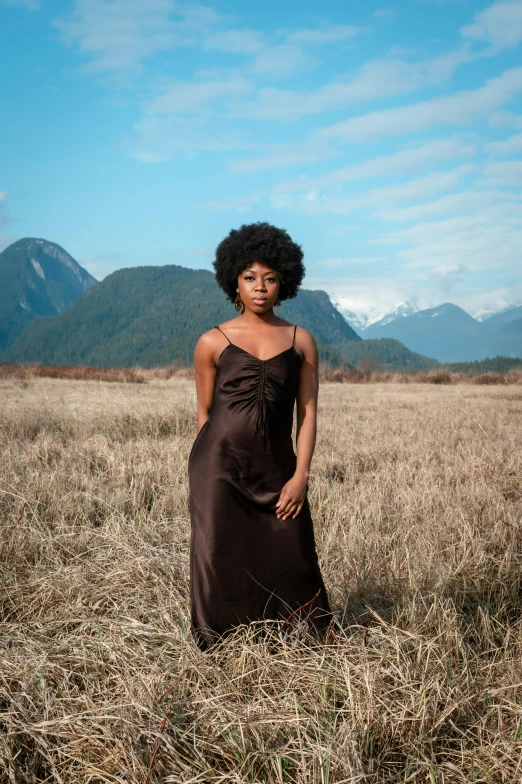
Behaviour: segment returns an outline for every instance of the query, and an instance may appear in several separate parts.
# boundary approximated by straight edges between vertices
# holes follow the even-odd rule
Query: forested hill
[[[72,305],[57,316],[39,319],[27,327],[10,348],[0,357],[2,361],[33,362],[58,365],[79,364],[109,367],[134,366],[152,367],[166,365],[176,360],[191,365],[194,346],[200,334],[213,326],[233,317],[236,311],[218,287],[211,272],[171,265],[159,267],[150,266],[119,270],[85,293]],[[295,299],[284,302],[279,312],[282,318],[310,330],[317,341],[321,358],[335,366],[350,363],[350,352],[364,343],[377,345],[383,341],[362,341],[332,304],[327,294],[322,291],[301,290]],[[400,356],[399,366],[429,366],[435,363],[410,352],[396,341],[385,341],[393,345]],[[381,350],[375,361],[386,365]],[[396,366],[397,355],[391,363]]]
[[[70,254],[57,244],[40,238],[22,238],[4,249],[0,254],[0,351],[8,347],[16,338],[26,325],[39,316],[57,314],[75,301],[77,297],[97,282],[86,270],[82,268]]]

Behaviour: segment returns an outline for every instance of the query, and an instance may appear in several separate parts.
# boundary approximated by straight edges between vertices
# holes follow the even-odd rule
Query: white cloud
[[[209,120],[213,115],[212,108],[214,103],[219,103],[228,97],[248,92],[251,88],[250,83],[244,78],[238,76],[225,79],[203,80],[187,82],[178,81],[170,85],[159,95],[141,103],[141,119],[133,127],[135,137],[126,141],[123,146],[130,156],[145,163],[160,163],[170,160],[175,156],[181,154],[188,158],[193,157],[199,151],[229,151],[248,148],[243,129],[237,127],[230,130],[211,128]]]
[[[358,197],[368,204],[383,206],[417,201],[434,194],[452,190],[460,185],[462,178],[474,171],[476,167],[472,164],[464,164],[451,171],[442,171],[434,172],[422,178],[411,180],[401,184],[381,187],[361,194]]]
[[[384,18],[385,19],[393,18],[398,16],[398,11],[396,7],[387,7],[389,8],[376,9],[373,13],[373,18],[378,19]]]
[[[342,279],[306,278],[306,288],[323,288],[334,300],[338,295],[343,297],[343,307],[354,312],[364,313],[371,316],[381,317],[401,301],[411,300],[421,309],[437,307],[447,298],[448,288],[441,275],[427,271],[418,279],[411,281],[411,269],[402,275],[387,278],[383,269],[383,276],[360,279],[349,277]],[[464,279],[464,269],[459,269],[456,264],[454,276],[465,280],[466,285],[459,284],[458,290],[452,293],[451,300],[473,316],[481,309],[496,310],[522,302],[522,284],[512,280],[510,285],[500,285],[486,290],[482,287],[473,286],[468,283],[473,279],[468,270]],[[439,285],[428,289],[424,286],[427,278]],[[350,274],[350,267],[348,263],[345,268],[346,274]],[[456,281],[452,278],[450,288]],[[451,275],[446,271],[447,279]]]
[[[514,305],[519,305],[522,301],[522,285],[516,281],[512,281],[511,285],[504,285],[491,289],[475,288],[466,292],[460,298],[464,304],[460,305],[466,309],[472,316],[476,316],[480,311],[487,310],[496,311]]]
[[[311,270],[311,275],[307,274],[304,285],[307,289],[323,289],[333,298],[343,296],[343,306],[356,312],[361,310],[370,313],[384,314],[399,302],[409,299],[416,300],[418,295],[418,284],[411,272],[401,275],[400,271],[394,270],[387,275],[383,263],[379,261],[381,276],[370,275],[360,278],[351,275],[352,269],[351,259],[347,258],[333,279],[320,274],[315,277],[313,270],[322,270],[322,261],[316,262],[312,265],[307,265]],[[427,307],[429,303],[424,303],[421,307]],[[344,274],[339,274],[341,269]]]
[[[312,188],[323,189],[343,182],[358,181],[367,178],[409,174],[444,160],[459,158],[469,158],[475,154],[475,146],[471,143],[458,139],[434,139],[416,147],[409,147],[388,155],[379,156],[350,166],[341,168],[320,177],[312,179],[307,178],[279,184],[273,189],[277,192],[288,192]]]
[[[317,213],[347,214],[365,207],[383,208],[385,212],[377,214],[386,218],[390,214],[390,210],[393,206],[425,199],[440,193],[446,192],[454,189],[460,185],[462,179],[476,168],[470,164],[464,164],[451,171],[444,171],[434,172],[424,177],[398,184],[385,186],[358,193],[352,196],[341,198],[332,198],[314,199],[311,205],[307,205],[308,199],[300,202],[307,210]],[[399,207],[397,212],[402,215]]]
[[[443,293],[447,295],[454,287],[454,286],[462,281],[464,273],[468,272],[467,266],[459,262],[457,263],[444,263],[436,265],[429,270],[429,277],[433,278],[438,284]]]
[[[437,86],[449,79],[459,65],[470,60],[471,56],[465,49],[447,53],[438,57],[416,62],[409,62],[391,56],[367,61],[351,78],[338,79],[309,92],[269,88],[260,88],[254,101],[238,103],[233,109],[234,116],[243,118],[269,120],[297,120],[304,116],[318,114],[352,104],[411,93],[427,87]],[[270,72],[279,71],[284,74],[284,63],[271,48],[261,55],[257,62],[266,62]],[[293,52],[288,63],[293,67],[299,67],[301,56],[309,56]]]
[[[474,90],[461,91],[449,96],[442,96],[418,103],[391,109],[375,111],[323,128],[315,133],[320,138],[335,138],[347,142],[367,142],[389,137],[409,135],[440,126],[467,126],[479,118],[486,118],[490,112],[501,107],[515,98],[522,90],[522,68],[518,67],[506,71],[498,77],[491,79],[483,86]]]
[[[391,222],[412,222],[426,220],[433,217],[460,214],[470,214],[479,209],[486,208],[493,210],[500,205],[505,206],[509,204],[517,214],[522,210],[522,205],[514,203],[522,199],[522,195],[507,193],[501,190],[487,189],[483,190],[471,189],[457,193],[445,195],[433,201],[406,207],[398,207],[380,211],[378,217]]]
[[[276,168],[320,161],[337,153],[325,143],[312,140],[299,143],[284,143],[269,145],[261,156],[235,160],[230,165],[231,170],[238,173],[251,173],[272,168]]]
[[[348,214],[354,211],[370,207],[386,210],[381,216],[393,221],[394,209],[399,204],[413,203],[412,209],[416,208],[415,202],[424,200],[439,193],[448,192],[460,186],[463,178],[476,171],[475,164],[463,164],[452,170],[432,172],[423,177],[355,193],[346,197],[330,197],[324,191],[344,181],[360,182],[363,178],[394,176],[401,177],[446,159],[465,157],[473,154],[475,150],[473,145],[455,139],[451,140],[434,140],[422,146],[369,160],[314,179],[303,177],[297,180],[277,185],[271,190],[271,206],[277,209],[297,208],[318,214]],[[402,209],[410,209],[397,207],[398,220],[404,220]],[[281,157],[292,154],[281,151]],[[426,205],[422,203],[421,208],[426,209]]]
[[[491,142],[485,146],[485,151],[497,156],[504,156],[519,152],[522,152],[522,133],[513,136],[505,140],[496,142]]]
[[[268,47],[258,55],[252,64],[252,70],[259,75],[278,78],[288,77],[312,68],[319,64],[320,60],[306,52],[302,47],[287,43]]]
[[[516,129],[522,129],[522,116],[510,111],[501,111],[499,112],[495,112],[489,116],[488,120],[490,127],[494,128],[498,127]]]
[[[251,91],[251,85],[249,81],[239,76],[223,80],[176,82],[169,87],[163,94],[144,102],[141,107],[145,112],[154,115],[166,115],[189,114],[197,113],[214,101],[232,95],[240,95]]]
[[[215,50],[234,54],[247,55],[252,55],[260,52],[266,48],[265,36],[259,31],[244,29],[231,29],[226,31],[218,32],[212,35],[205,40],[204,45],[204,49]]]
[[[193,158],[199,152],[222,152],[243,149],[247,146],[241,128],[228,131],[212,132],[206,127],[205,118],[189,117],[145,115],[140,121],[133,126],[135,137],[124,142],[121,147],[132,157],[144,163],[159,163],[171,160],[174,156],[181,155],[188,159]]]
[[[363,32],[363,28],[355,26],[335,25],[326,28],[313,30],[308,29],[298,30],[287,35],[286,39],[288,43],[304,45],[323,45],[329,43],[334,43],[350,39]]]
[[[504,161],[497,163],[492,163],[485,166],[484,171],[484,175],[479,182],[480,184],[509,187],[522,187],[522,161]]]
[[[409,246],[399,251],[398,255],[407,265],[406,269],[429,268],[433,273],[466,268],[470,272],[503,270],[510,270],[519,277],[520,249],[522,242],[522,204],[501,203],[497,194],[497,200],[489,203],[471,205],[470,214],[455,216],[451,213],[443,220],[422,221],[411,227],[382,238],[380,244],[385,244],[386,239],[392,244],[405,244]]]
[[[178,46],[185,46],[201,39],[220,18],[213,10],[199,4],[186,4],[179,6],[172,0],[147,0],[147,4],[140,0],[75,0],[71,14],[54,20],[53,24],[65,44],[77,47],[79,51],[90,59],[83,69],[90,73],[110,72],[134,75],[141,72],[142,62],[162,51],[166,51]]]
[[[462,36],[472,40],[483,41],[491,44],[497,49],[506,49],[516,46],[522,39],[522,2],[518,0],[508,2],[499,2],[480,12],[475,15],[473,23],[461,29]]]
[[[299,30],[285,34],[283,43],[270,43],[264,33],[248,29],[232,29],[215,33],[205,40],[204,48],[208,50],[213,49],[229,53],[250,56],[254,58],[249,68],[257,75],[278,78],[288,77],[317,66],[321,60],[305,51],[305,47],[318,46],[340,42],[352,38],[360,32],[362,28],[338,25],[316,30]]]
[[[387,265],[376,263],[383,277],[361,279],[353,276],[345,281],[340,274],[330,281],[314,279],[314,284],[326,289],[332,295],[344,295],[350,299],[352,310],[380,307],[388,308],[409,297],[421,308],[437,306],[456,288],[451,299],[473,314],[481,307],[495,308],[522,302],[522,285],[520,281],[520,248],[522,244],[522,204],[503,202],[498,192],[489,202],[470,204],[470,214],[455,216],[452,212],[442,219],[421,221],[410,227],[395,231],[379,238],[378,244],[396,248],[387,257]],[[483,281],[494,273],[496,284],[485,289]],[[483,284],[480,288],[469,285],[478,280]],[[350,274],[349,260],[343,270]],[[393,277],[386,278],[388,269],[393,271]]]

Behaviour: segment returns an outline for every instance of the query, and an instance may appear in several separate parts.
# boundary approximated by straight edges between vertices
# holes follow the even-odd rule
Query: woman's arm
[[[316,441],[318,385],[318,353],[314,339],[306,330],[299,328],[297,334],[299,338],[299,344],[303,355],[301,365],[297,397],[296,450],[297,461],[294,475],[283,487],[278,501],[276,505],[277,516],[282,519],[286,519],[290,516],[295,517],[300,513],[305,499],[311,463]]]
[[[197,433],[209,417],[210,410],[212,406],[214,396],[216,371],[214,359],[216,348],[216,342],[213,335],[207,332],[200,337],[196,344],[194,352],[194,364],[197,399]]]

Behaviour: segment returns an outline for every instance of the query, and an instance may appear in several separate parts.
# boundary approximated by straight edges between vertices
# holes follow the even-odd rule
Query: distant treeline
[[[469,362],[447,363],[440,367],[456,373],[463,373],[476,375],[493,372],[500,373],[507,373],[511,370],[516,369],[522,369],[522,359],[518,358],[509,358],[501,356],[497,356],[493,358],[489,358],[479,361],[477,360]]]
[[[437,374],[449,374],[477,376],[490,373],[508,374],[513,371],[522,370],[522,359],[497,356],[498,357],[466,362],[437,364],[430,367],[406,367],[396,370],[412,375],[418,375],[426,370],[430,371],[430,378]],[[364,373],[384,374],[389,371],[394,372],[396,368],[390,368],[387,363],[379,360],[378,344],[384,344],[390,339],[367,340],[355,345],[351,356],[352,364],[337,366],[327,361],[322,363],[327,370],[332,372],[336,369],[343,371],[356,371]],[[386,346],[386,359],[393,357],[393,350],[402,345],[396,341],[393,347]],[[365,347],[374,343],[371,355],[364,352]]]

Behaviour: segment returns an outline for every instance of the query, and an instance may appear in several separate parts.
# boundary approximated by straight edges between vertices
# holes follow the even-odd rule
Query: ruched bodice
[[[265,435],[276,427],[285,426],[291,434],[294,403],[296,396],[298,375],[295,371],[295,365],[300,363],[300,357],[293,346],[266,360],[261,360],[231,342],[221,353],[217,366],[214,406],[225,405],[235,415],[255,416],[255,425],[252,432]],[[233,352],[239,352],[244,355],[238,364]],[[230,374],[230,368],[238,372]]]
[[[293,413],[298,389],[301,358],[295,347],[295,342],[287,349],[263,361],[230,341],[217,359],[214,397],[209,417],[194,441],[189,458],[189,502],[191,518],[191,589],[192,623],[199,644],[203,647],[238,624],[264,618],[282,619],[315,595],[316,624],[326,625],[331,617],[317,558],[311,517],[307,498],[297,518],[277,519],[275,507],[282,488],[295,472],[296,458],[292,441]]]

